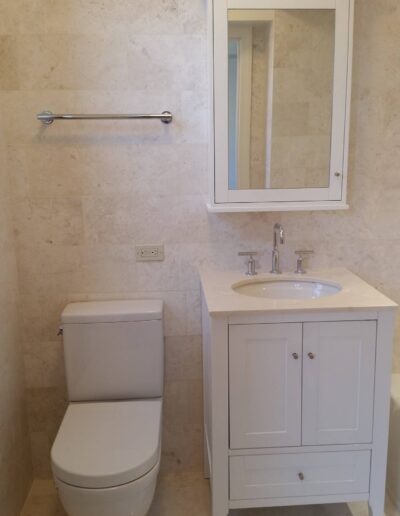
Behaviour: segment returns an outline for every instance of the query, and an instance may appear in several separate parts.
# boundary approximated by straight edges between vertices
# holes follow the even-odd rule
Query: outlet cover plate
[[[155,245],[139,245],[135,247],[136,253],[136,262],[157,261],[164,261],[164,245],[160,244]]]

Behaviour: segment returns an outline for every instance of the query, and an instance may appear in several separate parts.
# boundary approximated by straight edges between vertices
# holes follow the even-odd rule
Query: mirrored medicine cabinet
[[[352,60],[352,41],[354,0],[214,0],[210,5],[210,31],[212,55],[212,114],[213,142],[210,183],[212,194],[208,209],[215,212],[254,211],[293,211],[347,209],[346,195]]]

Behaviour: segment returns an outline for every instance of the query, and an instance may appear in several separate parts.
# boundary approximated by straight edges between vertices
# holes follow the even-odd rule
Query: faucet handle
[[[240,252],[239,251],[238,256],[248,256],[249,258],[248,262],[247,263],[248,270],[245,274],[248,276],[253,276],[257,275],[256,268],[256,263],[253,257],[259,254],[257,253],[259,252],[251,251],[247,251],[245,252]]]
[[[307,256],[314,254],[314,250],[296,250],[295,253],[298,257],[297,261],[297,265],[295,273],[298,274],[305,274],[306,272],[303,268],[303,259]]]

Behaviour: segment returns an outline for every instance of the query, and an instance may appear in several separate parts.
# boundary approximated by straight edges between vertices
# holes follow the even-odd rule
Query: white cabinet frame
[[[203,336],[204,392],[205,475],[211,478],[212,503],[212,516],[227,516],[229,509],[351,502],[352,501],[368,501],[371,516],[384,516],[385,485],[389,419],[392,347],[393,340],[395,313],[394,309],[373,309],[333,311],[326,310],[302,312],[242,314],[221,314],[209,315],[203,295],[202,302]],[[365,443],[287,447],[231,449],[229,443],[229,327],[233,325],[246,325],[261,324],[339,322],[344,321],[373,321],[373,326],[376,330],[375,385],[373,396],[373,429],[372,442]],[[237,499],[230,495],[229,476],[231,458],[285,454],[332,453],[336,452],[352,454],[359,451],[368,451],[371,455],[369,489],[362,492],[351,492],[339,494],[328,494],[261,498]]]
[[[326,210],[347,209],[346,198],[347,192],[348,156],[353,35],[354,0],[213,0],[213,8],[209,8],[212,21],[211,48],[213,66],[212,73],[212,103],[213,108],[212,121],[213,147],[211,151],[210,170],[210,180],[211,198],[207,208],[211,212],[288,211]],[[242,9],[336,9],[334,73],[330,174],[330,183],[328,188],[281,189],[247,190],[229,190],[228,179],[228,38],[228,9]]]

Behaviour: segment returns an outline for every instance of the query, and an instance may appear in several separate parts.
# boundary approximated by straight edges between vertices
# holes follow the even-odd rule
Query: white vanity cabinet
[[[202,277],[205,444],[205,466],[211,480],[212,516],[224,516],[232,509],[361,501],[368,502],[371,516],[384,516],[384,508],[393,329],[396,304],[347,271],[339,282],[354,280],[353,289],[358,289],[363,301],[350,300],[349,288],[325,301],[307,301],[263,300],[265,311],[260,310],[263,303],[225,290],[214,276]],[[234,284],[229,273],[225,273],[229,285]]]

